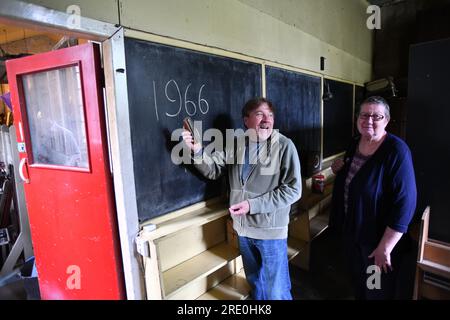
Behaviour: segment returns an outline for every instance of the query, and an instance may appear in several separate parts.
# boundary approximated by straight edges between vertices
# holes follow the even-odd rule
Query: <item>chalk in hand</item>
[[[193,141],[194,144],[200,142],[199,135],[197,131],[198,130],[194,130],[194,125],[193,120],[189,117],[187,117],[183,119],[183,126],[186,130],[190,131],[191,135],[192,135]]]

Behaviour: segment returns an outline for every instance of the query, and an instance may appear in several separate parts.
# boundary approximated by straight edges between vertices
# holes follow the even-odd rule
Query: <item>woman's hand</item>
[[[386,273],[393,270],[393,268],[391,264],[391,259],[390,252],[379,246],[369,255],[369,258],[374,258],[374,264],[377,266]]]
[[[375,258],[375,264],[386,273],[393,270],[391,263],[391,253],[395,246],[402,236],[402,233],[390,228],[391,227],[386,227],[384,234],[377,247],[369,256],[369,258]]]
[[[344,164],[344,163],[343,159],[337,159],[332,163],[331,168],[333,173],[336,174],[343,168]]]

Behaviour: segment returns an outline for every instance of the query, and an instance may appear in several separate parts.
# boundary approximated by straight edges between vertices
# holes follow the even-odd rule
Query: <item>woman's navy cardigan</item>
[[[336,176],[333,194],[333,207],[330,219],[330,226],[343,232],[344,238],[353,242],[353,243],[371,250],[375,249],[382,237],[387,226],[401,233],[407,232],[408,226],[413,217],[416,205],[417,192],[411,153],[406,143],[394,135],[388,133],[385,139],[377,150],[358,171],[350,183],[349,187],[348,208],[348,213],[344,215],[344,183],[360,137],[356,137],[352,142],[344,157],[345,165]]]

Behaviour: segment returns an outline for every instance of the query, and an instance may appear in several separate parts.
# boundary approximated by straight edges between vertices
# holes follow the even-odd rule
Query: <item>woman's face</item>
[[[357,127],[360,134],[364,137],[372,139],[375,138],[380,138],[384,133],[389,120],[386,116],[384,107],[382,104],[374,103],[367,104],[363,104],[359,113],[357,121]]]

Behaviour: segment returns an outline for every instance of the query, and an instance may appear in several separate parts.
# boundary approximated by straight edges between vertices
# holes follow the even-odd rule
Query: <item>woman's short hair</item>
[[[384,112],[387,119],[389,120],[390,118],[390,108],[387,102],[383,97],[379,96],[372,96],[367,98],[360,104],[358,113],[360,112],[361,108],[364,104],[378,104],[383,105],[383,106],[385,110]]]
[[[261,97],[257,97],[247,101],[242,109],[242,117],[248,117],[252,111],[256,109],[260,106],[265,103],[267,104],[272,113],[275,113],[274,107],[271,101],[265,98]]]

